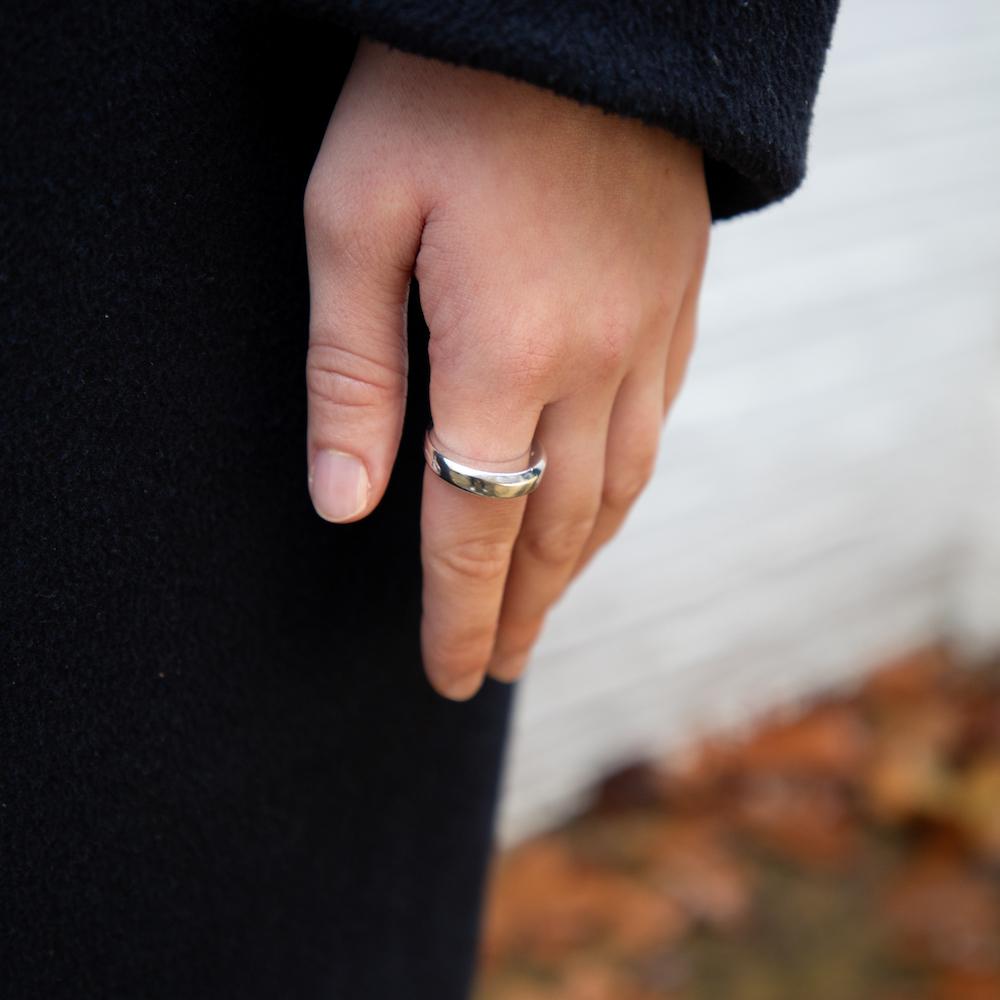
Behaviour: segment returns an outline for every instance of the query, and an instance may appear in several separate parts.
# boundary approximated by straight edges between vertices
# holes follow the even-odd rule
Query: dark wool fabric
[[[400,458],[384,503],[367,522],[335,528],[314,516],[306,492],[304,460],[307,282],[300,206],[305,182],[360,31],[409,50],[506,73],[671,129],[707,149],[714,215],[727,216],[785,195],[800,181],[811,105],[834,13],[832,0],[567,0],[495,3],[468,0],[82,1],[0,4],[0,677],[0,998],[17,1000],[74,998],[457,1000],[468,991],[510,690],[490,682],[471,704],[449,704],[423,681],[418,646],[420,437],[427,420],[426,331],[415,294],[410,313],[412,388]]]

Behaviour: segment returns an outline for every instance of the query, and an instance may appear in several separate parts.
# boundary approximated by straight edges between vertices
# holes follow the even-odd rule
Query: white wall
[[[716,228],[702,308],[700,341],[686,388],[667,430],[656,479],[621,535],[555,610],[522,687],[508,767],[501,834],[510,841],[571,809],[600,773],[624,760],[685,742],[706,729],[739,722],[767,708],[851,678],[884,655],[949,632],[979,651],[1000,644],[1000,9],[994,0],[845,0],[818,105],[807,184],[790,202]]]

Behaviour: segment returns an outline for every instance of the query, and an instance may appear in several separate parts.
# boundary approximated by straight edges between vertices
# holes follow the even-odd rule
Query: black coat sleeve
[[[405,0],[291,0],[297,8],[332,19],[351,30],[406,51],[503,73],[550,89],[560,94],[662,127],[699,145],[704,150],[713,217],[726,218],[787,196],[803,179],[812,108],[837,8],[837,0]]]

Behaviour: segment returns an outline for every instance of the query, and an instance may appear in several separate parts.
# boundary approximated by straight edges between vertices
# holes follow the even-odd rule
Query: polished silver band
[[[529,466],[523,470],[511,472],[497,472],[475,468],[451,459],[440,451],[433,436],[433,429],[429,428],[425,436],[424,455],[429,468],[446,482],[457,488],[475,495],[498,499],[512,499],[530,494],[538,487],[544,473],[546,461],[542,448],[532,445],[529,457]]]

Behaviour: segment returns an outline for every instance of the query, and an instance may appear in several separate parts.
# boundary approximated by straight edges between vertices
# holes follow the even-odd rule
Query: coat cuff
[[[288,0],[297,9],[399,49],[460,65],[490,70],[541,86],[567,97],[663,128],[702,147],[713,218],[721,219],[764,206],[789,194],[802,182],[813,105],[836,13],[836,0],[518,0]]]

